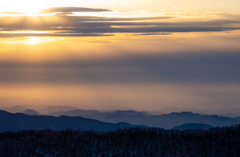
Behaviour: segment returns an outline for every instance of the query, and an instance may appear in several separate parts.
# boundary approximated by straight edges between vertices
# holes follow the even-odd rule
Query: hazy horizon
[[[111,113],[119,111],[128,113],[129,111],[139,113],[145,113],[149,115],[159,115],[177,113],[190,113],[202,115],[216,115],[225,117],[229,117],[233,118],[240,117],[240,113],[239,115],[240,109],[238,108],[224,108],[212,109],[208,108],[204,109],[192,108],[185,108],[173,107],[161,108],[153,110],[149,109],[150,110],[145,110],[130,108],[124,108],[120,106],[114,106],[116,107],[110,106],[100,106],[92,108],[90,108],[84,107],[86,108],[75,106],[61,106],[35,105],[20,105],[16,106],[0,106],[0,110],[3,110],[12,113],[25,113],[30,114],[36,112],[41,115],[46,115],[54,113],[72,113],[70,112],[77,113],[84,113],[89,114],[88,111],[97,111],[101,113]],[[82,115],[77,115],[80,116]]]

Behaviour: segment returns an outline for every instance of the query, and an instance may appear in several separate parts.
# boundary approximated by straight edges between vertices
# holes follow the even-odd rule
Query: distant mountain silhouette
[[[13,114],[5,111],[0,110],[0,132],[12,131],[25,130],[35,129],[36,130],[50,129],[54,130],[69,129],[93,130],[100,131],[109,131],[118,129],[132,127],[136,127],[133,125],[131,125],[127,123],[119,123],[115,124],[103,122],[97,121],[99,120],[88,119],[80,117],[72,117],[62,116],[58,117],[50,116],[32,116],[20,113]],[[145,126],[141,126],[139,127],[143,127]]]
[[[236,117],[235,119],[240,121],[240,117]]]
[[[178,126],[177,126],[172,129],[181,130],[179,131],[190,129],[200,129],[207,130],[214,127],[211,126],[206,124],[201,124],[191,123],[189,124],[185,124]]]
[[[218,127],[228,126],[240,123],[240,120],[232,118],[214,115],[208,116],[210,115],[204,115],[196,114],[189,112],[174,113],[159,115],[148,115],[148,114],[144,112],[130,111],[129,110],[125,111],[105,112],[96,112],[89,114],[84,114],[84,110],[71,110],[73,111],[69,111],[58,113],[51,113],[51,115],[56,116],[64,115],[71,116],[81,116],[87,118],[96,119],[100,121],[113,123],[124,122],[135,125],[145,125],[151,127],[156,127],[168,129],[172,129],[173,127],[178,126],[189,123],[198,123],[207,124],[215,127],[220,126]],[[86,111],[86,113],[88,112],[90,111]]]
[[[140,112],[132,110],[118,110],[114,112],[113,113],[113,114],[118,115],[126,115],[133,116],[136,115],[134,116],[139,115],[147,115],[145,116],[150,115],[146,112]]]
[[[51,113],[52,112],[56,112],[67,111],[77,109],[77,107],[65,106],[48,106],[48,107],[41,109],[38,110],[39,113],[44,114]]]
[[[84,110],[76,109],[74,110],[66,111],[56,112],[48,113],[48,115],[59,116],[63,115],[70,116],[79,116],[94,117],[96,118],[108,115],[117,115],[121,116],[122,114],[122,116],[127,115],[131,116],[142,115],[149,115],[148,113],[144,112],[139,112],[132,110],[119,110],[112,112],[102,112],[95,110]]]
[[[204,109],[190,108],[186,108],[172,107],[168,107],[166,108],[162,108],[164,109],[148,112],[151,114],[156,115],[165,114],[169,114],[173,112],[188,112],[197,113],[203,115],[216,115],[228,117],[234,118],[235,117],[239,117],[240,115],[240,109],[238,108],[225,108],[209,109]]]
[[[25,111],[21,112],[21,113],[29,115],[40,115],[40,113],[34,110],[30,109],[26,109]]]
[[[17,105],[19,106],[14,106],[6,109],[7,112],[13,113],[22,112],[26,110],[27,109],[23,106]]]
[[[101,112],[96,110],[84,110],[77,109],[68,111],[52,112],[47,114],[47,115],[58,116],[64,115],[67,116],[85,116],[95,114],[101,114]]]

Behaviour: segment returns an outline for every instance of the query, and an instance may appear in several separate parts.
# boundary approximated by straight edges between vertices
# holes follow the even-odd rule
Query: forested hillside
[[[222,128],[212,128],[207,131],[201,130],[187,130],[183,131],[173,130],[168,130],[153,128],[132,128],[124,129],[108,132],[80,131],[69,130],[57,131],[48,130],[36,131],[32,130],[28,131],[8,132],[0,134],[0,157],[25,157],[29,156],[34,157],[68,157],[66,156],[75,157],[228,157],[240,157],[240,125],[237,126],[234,126]]]

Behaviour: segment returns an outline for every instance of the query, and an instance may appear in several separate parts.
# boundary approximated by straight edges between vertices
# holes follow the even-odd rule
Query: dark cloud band
[[[1,74],[0,78],[0,82],[21,83],[36,83],[46,78],[52,78],[65,84],[84,83],[149,83],[153,82],[160,83],[164,82],[175,83],[205,83],[212,84],[210,83],[233,84],[240,84],[240,73],[238,67],[240,67],[240,55],[233,52],[229,53],[221,53],[217,55],[213,53],[210,54],[198,52],[200,53],[181,55],[149,55],[125,56],[121,58],[108,59],[91,61],[80,61],[76,59],[69,60],[67,61],[43,63],[18,63],[16,62],[12,63],[8,62],[4,63],[0,63],[0,70]]]
[[[0,37],[8,37],[29,36],[88,36],[86,35],[92,36],[96,35],[97,36],[108,33],[139,33],[145,35],[168,34],[174,32],[206,32],[227,31],[240,29],[240,21],[236,19],[237,20],[224,20],[226,19],[218,20],[201,21],[181,22],[180,21],[174,22],[163,22],[163,20],[171,19],[175,17],[169,17],[165,16],[161,17],[148,17],[126,18],[112,18],[93,16],[6,16],[4,17],[0,17]],[[71,7],[67,8],[50,8],[50,11],[73,11],[80,10],[85,11],[92,8],[80,8]],[[14,31],[53,31],[56,33],[48,33],[24,34],[14,33]]]
[[[53,8],[49,8],[42,11],[42,13],[57,13],[62,12],[62,13],[77,12],[104,12],[111,11],[113,10],[105,9],[101,9],[91,8],[75,7],[51,7]]]

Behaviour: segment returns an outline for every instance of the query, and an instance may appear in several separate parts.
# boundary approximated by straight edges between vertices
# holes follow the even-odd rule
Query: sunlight
[[[21,40],[14,40],[16,39],[9,41],[4,41],[4,43],[13,44],[19,44],[17,43],[22,44],[31,45],[35,45],[48,42],[53,41],[54,41],[54,38],[44,37],[29,37],[22,39],[21,37]]]
[[[24,41],[27,45],[35,45],[40,43],[42,41],[37,37],[29,37],[28,40]]]

